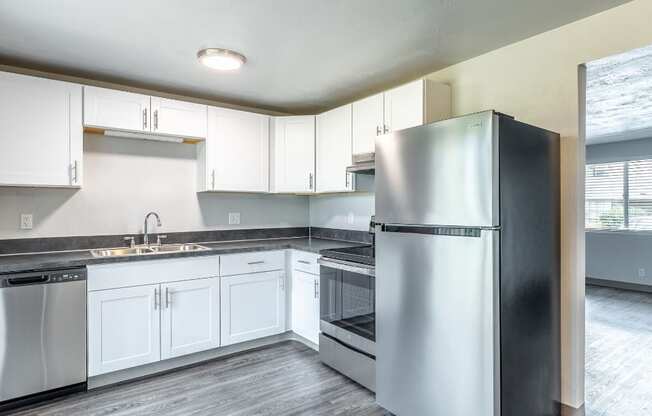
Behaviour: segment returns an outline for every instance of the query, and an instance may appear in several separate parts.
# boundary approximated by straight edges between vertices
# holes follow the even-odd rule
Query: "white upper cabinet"
[[[82,115],[82,87],[75,84],[10,73],[0,73],[0,185],[19,186],[34,186],[77,187],[82,185],[82,158],[83,138]]]
[[[193,103],[163,98],[157,97],[151,97],[151,112],[152,116],[151,125],[151,130],[153,133],[184,137],[203,138],[207,137],[207,106]]]
[[[272,167],[271,171],[272,177],[272,191],[280,193],[310,193],[315,191],[315,116],[292,116],[290,117],[276,117],[272,119]]]
[[[219,324],[220,300],[219,291],[220,285],[218,277],[213,278],[200,279],[161,284],[161,359],[167,359],[219,347]]]
[[[90,127],[174,136],[192,138],[205,138],[207,127],[207,106],[193,103],[103,88],[88,86],[84,86],[84,125]]]
[[[353,154],[362,154],[375,152],[375,139],[377,135],[382,134],[383,124],[384,99],[382,93],[352,103],[352,141]]]
[[[421,79],[353,103],[352,129],[353,133],[353,155],[375,152],[375,140],[376,136],[449,118],[451,114],[451,95],[450,86],[429,80]]]
[[[250,192],[269,192],[269,116],[246,112],[214,107],[208,107],[208,131],[206,142],[198,144],[199,172],[199,191]]]
[[[150,132],[151,116],[150,107],[150,96],[128,92],[89,86],[84,86],[84,125],[94,127],[141,132]]]
[[[384,132],[395,131],[417,126],[449,118],[451,114],[450,86],[421,79],[384,92]]]
[[[354,190],[353,175],[346,172],[346,167],[352,165],[352,105],[350,104],[329,111],[316,116],[316,191],[321,193],[328,192],[345,192]]]

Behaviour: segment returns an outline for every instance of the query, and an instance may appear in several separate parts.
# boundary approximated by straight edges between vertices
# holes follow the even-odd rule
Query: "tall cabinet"
[[[271,187],[272,192],[287,193],[311,193],[315,191],[315,116],[292,116],[288,117],[276,117],[272,119],[272,159],[271,172],[272,176]]]
[[[208,107],[208,128],[206,141],[198,144],[198,158],[199,162],[198,183],[199,191],[246,192],[269,192],[269,116],[253,113],[215,107]]]
[[[354,175],[346,172],[346,167],[352,165],[352,105],[350,104],[325,112],[316,116],[316,189],[317,193],[334,192],[349,192],[354,190]]]
[[[412,82],[356,102],[352,104],[352,148],[355,155],[374,152],[375,138],[380,135],[394,131],[442,120],[451,117],[451,93],[450,86],[425,79],[421,79]]]
[[[76,84],[10,73],[0,73],[0,185],[19,186],[78,187],[82,185],[82,159],[83,138],[82,115],[82,87]]]

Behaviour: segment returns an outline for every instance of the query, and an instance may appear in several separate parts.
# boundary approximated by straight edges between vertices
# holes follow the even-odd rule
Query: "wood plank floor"
[[[587,286],[586,295],[586,311],[587,315],[586,338],[586,416],[652,416],[652,294],[593,286]]]
[[[374,404],[374,394],[322,364],[317,353],[300,343],[288,341],[258,350],[241,354],[173,372],[137,381],[74,395],[15,413],[16,416],[132,416],[159,415],[172,416],[231,415],[235,416],[264,415],[390,415]]]

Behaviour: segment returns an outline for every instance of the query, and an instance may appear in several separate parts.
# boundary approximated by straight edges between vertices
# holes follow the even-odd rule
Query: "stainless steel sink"
[[[208,248],[197,244],[188,243],[190,244],[168,244],[153,246],[149,247],[156,253],[165,253],[184,252],[201,251],[208,250]]]
[[[208,248],[197,244],[169,244],[149,246],[140,246],[128,248],[118,248],[94,249],[89,252],[95,257],[115,257],[128,256],[147,255],[166,254],[180,252],[188,252],[209,250]]]

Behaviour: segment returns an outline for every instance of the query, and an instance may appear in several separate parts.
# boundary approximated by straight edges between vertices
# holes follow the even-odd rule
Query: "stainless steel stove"
[[[346,248],[322,251],[319,261],[321,290],[320,299],[320,357],[323,362],[371,390],[375,390],[375,341],[376,337],[375,310],[375,249],[373,245],[362,245]]]

